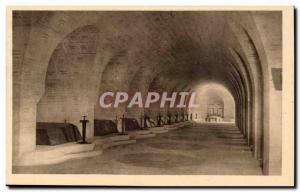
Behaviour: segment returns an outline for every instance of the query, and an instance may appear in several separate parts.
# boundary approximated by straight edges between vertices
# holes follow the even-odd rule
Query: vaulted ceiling
[[[103,74],[100,83],[100,89],[105,87],[122,86],[119,84],[133,84],[140,81],[145,73],[149,74],[149,85],[159,78],[166,82],[161,84],[174,87],[190,88],[202,81],[214,81],[219,82],[234,90],[232,83],[237,80],[232,79],[237,73],[234,62],[231,55],[233,49],[238,54],[243,55],[240,45],[235,33],[231,30],[231,24],[236,23],[242,16],[246,22],[250,13],[230,12],[208,12],[204,11],[200,12],[167,12],[169,11],[157,12],[148,11],[144,12],[88,12],[80,13],[95,19],[88,25],[76,30],[69,34],[60,44],[53,55],[48,68],[47,81],[51,78],[52,61],[57,60],[59,50],[63,50],[64,54],[60,56],[72,61],[64,63],[70,67],[69,70],[77,71],[72,68],[82,61],[83,57],[87,58],[88,62],[95,57],[97,51],[108,58],[106,63],[98,62],[98,65],[104,69],[98,71]],[[59,63],[55,68],[66,68],[63,61]],[[83,65],[77,74],[81,71],[90,68],[88,65]],[[80,17],[77,12],[72,13],[77,18],[80,23]],[[75,58],[69,57],[70,53],[74,53]],[[61,69],[60,72],[65,70]]]

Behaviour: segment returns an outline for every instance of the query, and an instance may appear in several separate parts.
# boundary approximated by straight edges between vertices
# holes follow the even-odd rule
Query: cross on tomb
[[[178,123],[178,113],[176,113],[175,116],[175,123]]]
[[[143,122],[144,120],[143,125],[144,125],[143,128],[146,129],[148,128],[147,124],[148,116],[146,115],[143,116]]]
[[[125,130],[125,115],[123,114],[121,118],[122,124],[121,128],[122,127],[121,135],[126,135]]]
[[[67,122],[67,121],[68,120],[64,119],[64,127],[66,131],[67,129],[67,125],[68,127]],[[66,137],[68,136],[66,135],[65,133]]]
[[[161,117],[160,113],[157,117],[157,126],[160,127],[162,126]]]
[[[115,119],[115,123],[117,127],[118,124],[118,116],[116,114]]]
[[[65,130],[67,128],[67,124],[68,122],[65,118],[64,120],[64,124]]]
[[[172,123],[171,117],[171,113],[168,113],[168,124],[171,125]]]
[[[82,123],[82,141],[79,142],[79,144],[86,144],[89,142],[86,142],[86,124],[90,121],[85,118],[88,116],[83,115],[82,118],[82,120],[80,120],[80,123]]]
[[[144,126],[144,116],[145,115],[141,114],[140,119],[140,126],[143,130]]]

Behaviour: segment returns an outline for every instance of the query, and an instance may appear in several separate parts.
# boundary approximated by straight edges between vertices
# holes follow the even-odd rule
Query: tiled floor
[[[22,167],[14,167],[14,172],[19,173],[33,173],[62,174],[66,173],[73,174],[164,174],[223,175],[261,175],[261,169],[258,162],[252,156],[249,148],[239,132],[232,124],[203,124],[195,123],[192,125],[188,126],[161,134],[151,138],[138,140],[137,143],[113,147],[104,150],[102,155],[94,157],[77,160],[72,160],[62,163],[53,165]]]

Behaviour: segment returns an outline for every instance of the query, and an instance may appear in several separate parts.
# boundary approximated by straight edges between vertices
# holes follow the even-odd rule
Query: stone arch
[[[234,62],[239,66],[243,66],[241,67],[245,69],[245,77],[249,76],[250,81],[253,92],[251,99],[254,104],[252,114],[252,134],[251,138],[254,138],[253,144],[254,146],[254,154],[257,159],[261,159],[262,157],[261,153],[262,149],[262,140],[263,124],[262,126],[263,119],[262,115],[263,103],[262,104],[263,96],[263,82],[261,79],[263,75],[261,69],[261,64],[259,58],[255,55],[256,51],[253,44],[249,39],[249,36],[247,36],[245,31],[241,25],[235,23],[231,23],[231,29],[234,33],[237,39],[238,48],[232,52],[234,58]],[[246,113],[249,114],[249,112]]]
[[[54,14],[47,12],[36,17],[37,19],[32,21],[28,27],[30,31],[27,44],[28,44],[24,52],[22,64],[20,70],[20,83],[19,88],[14,91],[20,96],[15,99],[18,104],[19,113],[22,114],[14,125],[15,132],[13,141],[15,146],[13,153],[15,157],[14,160],[17,160],[23,153],[35,150],[36,142],[35,135],[36,123],[37,103],[44,93],[46,74],[50,58],[57,45],[70,33],[76,29],[89,23],[94,25],[96,18],[91,15],[82,16],[80,21],[76,18],[76,14],[67,14],[63,12],[59,12]],[[40,14],[39,12],[30,14]],[[43,48],[47,46],[47,49]]]
[[[261,110],[263,114],[263,120],[255,122],[260,122],[262,128],[256,130],[256,142],[254,149],[256,158],[262,160],[263,170],[265,173],[272,172],[281,172],[273,164],[281,164],[281,158],[279,154],[281,153],[281,145],[278,145],[278,141],[274,141],[270,138],[282,139],[274,134],[270,135],[270,127],[280,133],[281,129],[280,119],[274,119],[270,114],[275,114],[277,110],[278,101],[280,101],[281,93],[274,88],[272,81],[271,66],[280,67],[282,60],[280,52],[282,46],[276,46],[281,44],[281,33],[281,20],[277,18],[282,16],[278,13],[271,13],[269,14],[261,13],[259,14],[249,14],[245,17],[246,19],[240,22],[240,27],[238,27],[239,32],[234,33],[239,41],[243,51],[238,51],[243,59],[245,63],[249,63],[249,68],[255,71],[255,67],[258,67],[258,73],[252,72],[251,75],[261,74],[258,85],[261,83],[261,88],[257,89],[253,93],[258,94],[257,90],[261,91],[261,95],[256,97],[256,98],[261,100],[261,102],[255,102],[256,107],[254,107],[256,111],[255,115],[257,116],[257,110]],[[276,44],[272,44],[272,38],[277,40]],[[272,63],[270,63],[269,58],[272,58]],[[269,157],[274,155],[274,160]],[[271,104],[277,102],[276,106]],[[274,146],[272,150],[270,147],[269,146]],[[273,96],[270,98],[271,92]],[[258,133],[260,129],[262,133]],[[274,166],[276,170],[272,170]],[[270,144],[275,143],[277,144]]]
[[[45,85],[45,93],[38,103],[37,112],[37,122],[64,122],[64,119],[80,128],[79,120],[83,114],[88,116],[86,117],[93,119],[93,105],[95,101],[96,92],[95,89],[98,83],[98,77],[100,73],[100,65],[95,61],[97,53],[98,35],[98,28],[92,25],[88,25],[79,28],[67,35],[62,42],[58,44],[50,59],[47,71]],[[87,132],[88,139],[92,139],[93,133]],[[93,126],[93,122],[90,122],[88,126]],[[78,76],[81,78],[73,78]],[[89,129],[87,130],[91,131],[94,129]]]
[[[198,120],[206,121],[205,120],[205,118],[207,113],[207,109],[209,104],[216,104],[216,102],[220,102],[217,104],[221,104],[224,108],[224,120],[226,121],[233,122],[234,124],[234,120],[236,115],[235,107],[236,107],[234,96],[230,90],[227,87],[220,83],[216,81],[212,81],[210,82],[205,82],[200,84],[193,88],[197,94],[197,98],[196,103],[200,105],[199,108],[194,108],[190,109],[190,112],[199,114],[198,115]]]

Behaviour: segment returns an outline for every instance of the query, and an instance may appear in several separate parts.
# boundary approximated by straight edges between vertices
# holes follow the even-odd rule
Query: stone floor
[[[155,137],[138,140],[138,143],[112,147],[104,150],[102,155],[88,158],[73,160],[58,164],[52,165],[17,167],[13,167],[13,173],[32,173],[55,174],[158,174],[211,175],[261,175],[261,169],[258,162],[252,157],[251,152],[244,139],[237,129],[231,124],[205,124],[195,123],[192,125],[175,130],[160,134]]]

